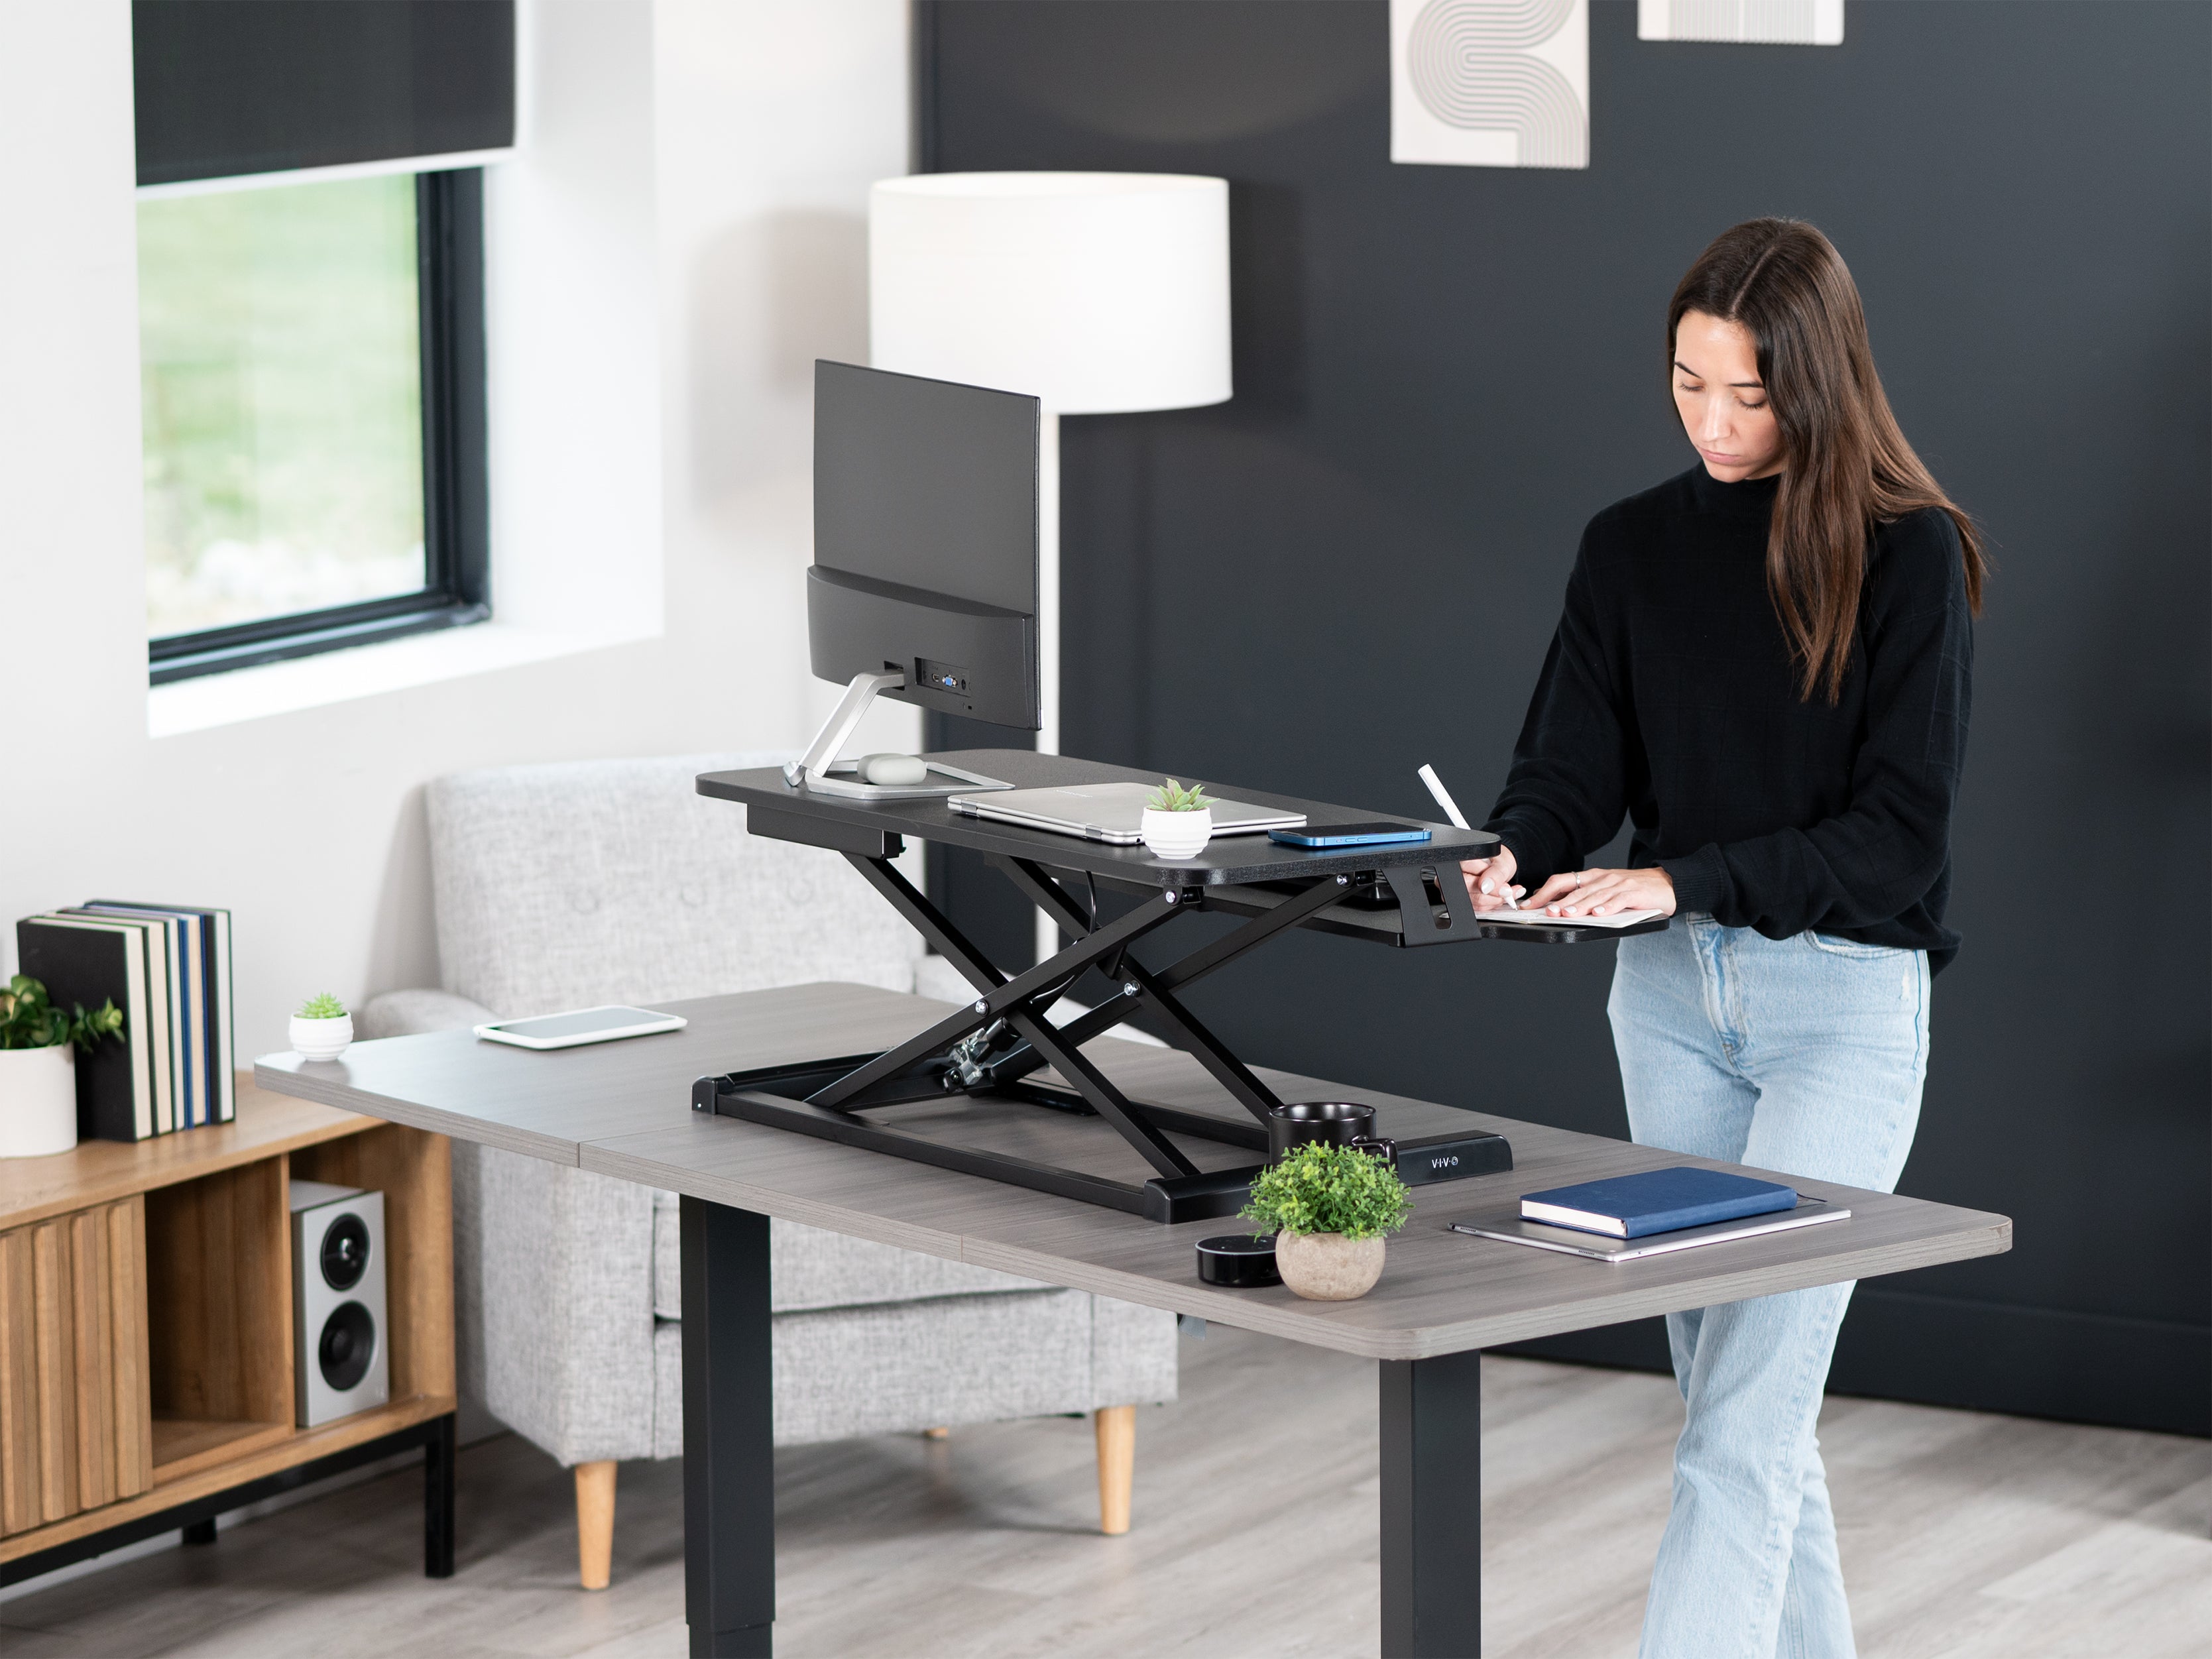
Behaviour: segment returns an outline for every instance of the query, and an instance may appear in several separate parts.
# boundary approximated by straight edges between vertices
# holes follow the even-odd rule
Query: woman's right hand
[[[1518,898],[1525,890],[1512,884],[1517,867],[1514,853],[1501,844],[1498,853],[1489,858],[1462,861],[1460,866],[1474,908],[1479,911],[1504,908],[1509,897]]]

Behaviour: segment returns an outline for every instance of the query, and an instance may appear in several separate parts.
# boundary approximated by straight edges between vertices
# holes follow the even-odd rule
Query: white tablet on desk
[[[479,1024],[473,1029],[477,1037],[534,1049],[553,1049],[679,1030],[688,1023],[683,1017],[626,1006],[607,1006],[534,1018]]]

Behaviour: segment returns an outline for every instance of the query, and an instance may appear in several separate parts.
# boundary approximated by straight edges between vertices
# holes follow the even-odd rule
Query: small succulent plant
[[[37,979],[19,974],[12,977],[0,992],[0,1049],[48,1048],[70,1043],[88,1054],[102,1040],[120,1036],[125,1017],[110,999],[89,1013],[79,1004],[67,1012],[52,1004],[46,986]]]
[[[326,992],[311,998],[301,1006],[296,1017],[304,1019],[331,1019],[344,1017],[348,1011],[336,996]]]
[[[1204,785],[1194,785],[1187,789],[1176,780],[1169,777],[1163,786],[1154,790],[1146,805],[1154,810],[1175,812],[1196,811],[1209,809],[1216,801],[1204,793]]]

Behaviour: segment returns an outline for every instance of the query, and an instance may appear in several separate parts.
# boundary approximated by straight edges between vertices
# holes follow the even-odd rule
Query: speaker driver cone
[[[335,1291],[351,1290],[361,1279],[368,1267],[370,1252],[370,1237],[367,1225],[359,1216],[347,1212],[333,1220],[325,1233],[319,1252],[319,1266],[325,1282]]]
[[[324,1325],[318,1344],[318,1360],[323,1379],[333,1389],[342,1392],[356,1387],[368,1373],[374,1354],[377,1338],[375,1322],[367,1308],[358,1302],[348,1301],[334,1310]]]

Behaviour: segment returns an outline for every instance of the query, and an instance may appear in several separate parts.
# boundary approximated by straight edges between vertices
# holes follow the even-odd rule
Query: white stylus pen
[[[1431,764],[1424,763],[1419,769],[1418,775],[1453,825],[1463,830],[1471,830],[1471,826]],[[1517,909],[1521,907],[1509,890],[1502,896],[1504,907]]]

